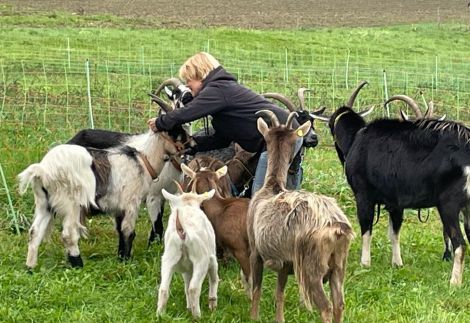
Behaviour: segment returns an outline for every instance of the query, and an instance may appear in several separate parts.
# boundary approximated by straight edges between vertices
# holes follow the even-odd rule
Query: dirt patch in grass
[[[468,1],[456,0],[443,1],[439,0],[389,0],[385,1],[357,0],[344,1],[340,0],[315,0],[311,1],[289,0],[237,0],[200,0],[196,1],[178,0],[168,1],[142,0],[126,1],[120,0],[92,1],[72,1],[54,0],[50,1],[38,0],[34,1],[9,0],[1,2],[15,10],[28,11],[65,11],[80,15],[108,14],[130,18],[138,18],[137,23],[146,21],[145,25],[161,27],[194,27],[221,26],[262,29],[273,28],[308,28],[320,26],[377,26],[382,25],[427,22],[470,22],[470,11],[467,5]]]

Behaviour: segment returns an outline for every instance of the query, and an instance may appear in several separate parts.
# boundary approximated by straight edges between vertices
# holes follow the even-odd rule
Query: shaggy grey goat
[[[333,198],[304,191],[287,191],[285,186],[289,164],[293,157],[294,144],[298,137],[302,137],[311,127],[309,120],[296,129],[291,127],[295,113],[291,113],[285,125],[280,125],[276,116],[263,109],[263,113],[270,117],[271,129],[262,118],[258,118],[258,129],[266,140],[268,155],[276,158],[269,158],[267,172],[264,185],[254,196],[250,203],[247,219],[249,240],[251,252],[250,261],[253,283],[251,318],[258,319],[263,269],[264,264],[278,272],[276,296],[276,321],[284,321],[284,290],[289,274],[294,273],[298,282],[301,295],[309,309],[313,302],[320,310],[322,322],[331,322],[333,315],[335,322],[341,322],[344,308],[343,284],[350,242],[354,235],[350,223]],[[333,309],[324,291],[323,286],[324,280],[329,281],[333,303]]]

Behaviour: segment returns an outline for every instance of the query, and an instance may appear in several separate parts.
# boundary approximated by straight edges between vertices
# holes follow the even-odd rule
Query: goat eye
[[[170,160],[170,156],[166,154],[163,156],[163,160],[166,161]]]

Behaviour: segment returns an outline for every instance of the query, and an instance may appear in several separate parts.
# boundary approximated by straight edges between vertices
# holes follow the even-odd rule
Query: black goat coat
[[[345,159],[345,169],[348,181],[356,195],[361,195],[376,202],[401,209],[406,208],[424,208],[434,206],[448,198],[452,198],[462,208],[466,202],[468,194],[464,189],[467,179],[463,174],[465,166],[470,166],[470,150],[464,138],[450,127],[444,130],[444,123],[434,120],[424,120],[412,122],[395,120],[377,120],[372,122],[358,131]]]

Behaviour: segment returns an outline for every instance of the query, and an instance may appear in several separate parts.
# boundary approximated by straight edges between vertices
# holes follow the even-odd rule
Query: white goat
[[[52,222],[54,214],[63,217],[63,225],[62,238],[68,253],[70,263],[74,267],[81,267],[83,264],[78,246],[79,237],[87,231],[80,222],[81,213],[89,212],[90,206],[100,210],[114,213],[116,220],[116,228],[119,234],[119,255],[123,258],[130,258],[136,220],[141,202],[147,195],[154,178],[162,170],[164,162],[163,156],[177,153],[177,147],[166,133],[151,133],[140,151],[128,146],[122,146],[107,150],[88,150],[80,146],[64,144],[52,148],[44,157],[41,162],[31,165],[18,175],[20,184],[20,193],[24,193],[30,183],[34,193],[36,206],[34,220],[29,232],[30,237],[26,265],[33,269],[37,264],[38,248]]]
[[[169,193],[163,189],[162,192],[165,198],[170,202],[171,212],[164,238],[165,248],[161,263],[161,281],[158,294],[157,315],[161,315],[168,300],[170,283],[174,272],[182,273],[185,285],[187,307],[192,313],[193,317],[200,318],[200,309],[199,300],[203,281],[208,272],[209,276],[209,307],[212,311],[217,305],[218,271],[218,266],[216,256],[216,249],[215,234],[212,226],[207,217],[199,207],[202,202],[213,197],[215,189],[200,195],[193,193],[183,193],[178,196]]]

